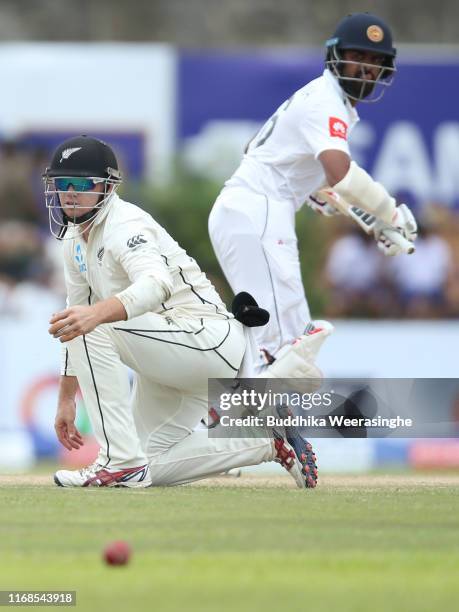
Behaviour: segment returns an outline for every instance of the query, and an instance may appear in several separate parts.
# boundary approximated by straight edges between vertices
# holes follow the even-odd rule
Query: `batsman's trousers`
[[[255,298],[259,305],[270,312],[270,320],[267,325],[252,330],[256,344],[274,354],[283,346],[301,335],[310,319],[310,315],[302,282],[295,226],[295,211],[290,203],[270,200],[267,196],[239,187],[226,187],[216,201],[209,217],[209,232],[213,247],[221,267],[234,293],[247,290]]]

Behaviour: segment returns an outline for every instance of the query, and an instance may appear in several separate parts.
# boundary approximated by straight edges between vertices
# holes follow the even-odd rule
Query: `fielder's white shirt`
[[[164,290],[164,299],[154,312],[161,313],[172,309],[185,315],[203,317],[228,316],[226,309],[215,289],[196,263],[152,216],[137,206],[122,200],[117,194],[113,194],[105,209],[99,212],[86,243],[74,225],[68,230],[73,233],[72,240],[64,240],[64,266],[69,306],[88,304],[89,296],[92,303],[112,297],[126,289],[143,275],[153,276]]]
[[[291,201],[296,210],[301,207],[309,195],[324,185],[326,181],[322,165],[317,158],[324,150],[341,150],[349,155],[348,137],[359,118],[336,79],[329,70],[325,69],[322,76],[312,81],[294,93],[292,97],[283,103],[250,142],[241,164],[232,177],[226,182],[226,186],[245,187],[274,199]]]
[[[117,194],[113,194],[105,209],[99,211],[86,243],[76,226],[71,225],[68,230],[73,238],[63,241],[64,267],[68,306],[92,304],[114,296],[123,291],[144,275],[155,278],[162,296],[154,312],[161,314],[169,312],[175,316],[206,318],[232,318],[212,285],[193,258],[189,256],[167,232],[149,214],[133,204],[123,201]],[[67,353],[64,349],[62,373],[71,374]]]

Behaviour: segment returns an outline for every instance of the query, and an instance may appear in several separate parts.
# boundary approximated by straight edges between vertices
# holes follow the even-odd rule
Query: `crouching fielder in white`
[[[286,438],[208,438],[208,430],[194,430],[207,411],[207,382],[210,377],[232,378],[238,372],[246,346],[243,327],[226,309],[213,287],[196,263],[149,214],[119,198],[115,191],[121,180],[115,155],[105,143],[83,135],[64,142],[56,151],[45,173],[46,197],[52,233],[63,240],[63,256],[69,307],[51,318],[49,332],[63,343],[63,358],[59,400],[55,426],[59,440],[68,450],[80,448],[84,441],[75,426],[75,393],[79,384],[100,451],[94,464],[78,471],[59,470],[54,481],[61,486],[123,486],[136,487],[177,484],[194,480],[234,468],[279,459],[291,471],[300,486],[310,486],[300,474],[303,464]],[[130,390],[128,367],[134,372],[134,390]]]

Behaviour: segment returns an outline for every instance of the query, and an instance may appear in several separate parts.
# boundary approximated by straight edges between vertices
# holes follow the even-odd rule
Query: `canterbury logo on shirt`
[[[347,140],[347,133],[348,127],[346,123],[342,120],[338,118],[334,117],[329,117],[329,128],[330,136],[337,137]]]
[[[137,235],[132,237],[127,241],[127,245],[129,248],[133,248],[139,245],[147,242],[147,241],[143,235],[144,234],[139,234]]]

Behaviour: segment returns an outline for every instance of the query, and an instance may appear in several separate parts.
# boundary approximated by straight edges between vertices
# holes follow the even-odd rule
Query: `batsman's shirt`
[[[324,150],[341,150],[349,155],[348,137],[359,117],[344,94],[336,78],[327,68],[322,76],[312,81],[298,91],[288,100],[283,103],[250,142],[241,164],[235,173],[226,183],[227,187],[245,187],[257,193],[265,194],[275,200],[291,201],[296,211],[300,208],[308,196],[326,183],[325,173],[318,157]]]
[[[117,194],[113,194],[105,209],[99,212],[86,243],[75,226],[70,226],[68,230],[73,239],[63,241],[64,267],[68,306],[91,304],[112,297],[126,289],[143,275],[153,277],[164,291],[164,301],[156,308],[156,313],[185,317],[233,319],[212,285],[193,258],[189,256],[167,232],[149,214],[133,204],[123,201]],[[64,345],[62,373],[71,374],[67,352]]]

